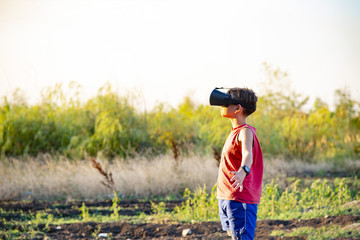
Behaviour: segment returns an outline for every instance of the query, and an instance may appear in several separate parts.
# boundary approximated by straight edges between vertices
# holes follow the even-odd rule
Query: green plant
[[[267,184],[264,189],[263,192],[261,201],[263,205],[260,205],[259,214],[259,216],[272,218],[278,215],[279,211],[278,202],[281,195],[281,191],[279,185],[275,184],[272,180],[271,184]],[[289,192],[284,193],[287,195],[288,193]]]
[[[352,191],[345,177],[341,179],[337,178],[332,183],[327,179],[317,179],[312,182],[311,186],[305,186],[301,187],[301,181],[297,180],[293,183],[292,188],[288,188],[281,190],[279,186],[273,183],[266,185],[263,191],[261,202],[259,206],[258,215],[259,218],[282,218],[287,216],[295,218],[295,216],[302,217],[310,216],[313,211],[324,216],[326,211],[330,213],[337,209],[343,204],[359,198],[359,192]],[[357,182],[354,182],[353,187],[357,188]]]
[[[165,214],[166,210],[166,206],[164,202],[159,202],[158,204],[152,201],[150,201],[151,203],[151,208],[152,210],[155,215],[159,215],[161,216]]]
[[[181,206],[177,206],[174,210],[174,213],[180,221],[191,221],[215,219],[218,217],[218,211],[216,195],[216,184],[212,189],[210,196],[207,192],[205,184],[202,188],[197,188],[193,193],[187,188],[185,189],[184,194],[185,201]]]
[[[112,200],[112,205],[111,209],[113,212],[111,215],[111,217],[115,217],[117,219],[119,216],[119,212],[121,208],[119,205],[119,201],[117,192],[115,191],[113,192],[114,196]]]
[[[83,202],[81,207],[79,208],[81,212],[80,217],[83,221],[88,221],[90,219],[89,210],[86,206],[84,202]]]

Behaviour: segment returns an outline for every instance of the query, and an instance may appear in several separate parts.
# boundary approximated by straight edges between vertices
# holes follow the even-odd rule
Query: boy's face
[[[229,118],[234,118],[236,114],[238,114],[241,107],[239,106],[241,105],[230,105],[227,107],[225,106],[221,106],[220,110],[222,117]]]

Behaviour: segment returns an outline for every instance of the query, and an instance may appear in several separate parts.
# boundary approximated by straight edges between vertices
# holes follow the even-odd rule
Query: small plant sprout
[[[112,192],[114,193],[114,198],[113,196],[112,203],[113,203],[111,209],[113,212],[113,214],[111,214],[111,217],[115,217],[117,219],[119,216],[119,212],[121,207],[119,206],[119,202],[118,195],[116,191]]]
[[[87,221],[85,220],[89,220],[90,216],[89,214],[89,210],[86,206],[84,202],[82,203],[82,207],[78,208],[81,210],[80,218],[82,218],[82,220]]]

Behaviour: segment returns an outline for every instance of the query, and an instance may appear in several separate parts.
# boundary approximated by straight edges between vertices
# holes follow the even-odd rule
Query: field
[[[44,223],[36,224],[33,219],[31,224],[18,225],[16,230],[13,229],[7,233],[2,235],[3,238],[11,238],[16,236],[20,238],[32,238],[43,239],[45,235],[50,239],[67,239],[71,238],[86,239],[95,239],[103,233],[110,237],[117,239],[230,239],[221,229],[221,225],[218,221],[185,223],[168,223],[158,222],[131,223],[128,221],[111,221],[107,222],[85,221],[81,221],[74,223],[66,223],[52,224],[48,217],[59,218],[65,218],[78,220],[81,213],[80,209],[83,202],[62,203],[20,202],[16,203],[1,203],[0,206],[5,212],[13,212],[13,214],[4,216],[6,221],[20,221],[22,217],[26,218],[27,213],[32,212],[36,220],[41,212],[46,211],[48,215],[42,214],[49,223]],[[308,239],[305,229],[317,229],[317,238],[312,239],[320,239],[321,231],[326,232],[327,227],[335,231],[334,225],[339,229],[343,231],[343,236],[334,239],[355,239],[360,238],[360,231],[359,227],[360,216],[348,215],[342,215],[338,216],[330,216],[301,220],[270,220],[264,219],[257,222],[256,239]],[[120,201],[119,206],[121,209],[119,212],[120,218],[143,214],[152,214],[151,202],[141,202],[134,200]],[[103,215],[109,215],[113,213],[110,210],[112,203],[111,201],[98,201],[96,202],[84,202],[90,209],[94,209],[88,214]],[[296,229],[303,229],[303,233],[299,232],[297,237],[291,237],[271,236],[271,233],[277,232],[290,232]],[[166,206],[167,210],[172,210],[174,206],[182,203],[178,202],[167,201]],[[191,229],[192,233],[185,238],[182,237],[182,230]],[[108,208],[108,210],[94,210],[97,208]],[[2,229],[8,225],[2,223],[0,226]],[[328,239],[325,234],[322,239]],[[353,231],[357,231],[356,235]]]
[[[106,237],[110,239],[230,239],[222,230],[218,220],[214,186],[217,168],[216,161],[210,157],[200,157],[194,156],[182,159],[180,163],[175,161],[171,156],[164,156],[151,160],[137,159],[139,166],[135,171],[131,161],[119,161],[109,162],[97,160],[105,175],[100,173],[90,161],[78,161],[56,160],[46,155],[38,159],[30,158],[24,161],[9,158],[6,164],[2,163],[1,170],[0,193],[2,197],[0,204],[0,238],[7,239],[99,239]],[[304,164],[300,161],[287,162],[283,160],[266,159],[265,164],[263,199],[258,211],[259,218],[256,231],[256,239],[360,239],[360,226],[359,161],[349,161],[341,167],[341,171],[334,171],[334,166],[327,164]],[[109,187],[110,181],[105,177],[111,174],[114,185]],[[192,232],[183,237],[182,232],[189,228]],[[206,167],[199,171],[201,165]],[[122,181],[125,177],[129,181]]]
[[[188,95],[176,108],[161,102],[152,109],[147,109],[142,105],[144,100],[135,92],[122,97],[108,84],[100,88],[97,95],[87,100],[81,98],[81,86],[73,82],[66,91],[61,84],[44,90],[41,102],[34,105],[28,104],[20,91],[15,91],[12,97],[4,97],[0,103],[0,239],[97,239],[101,238],[130,239],[229,239],[221,229],[218,216],[215,186],[221,149],[232,125],[226,119],[222,119],[217,108],[195,103]],[[264,155],[264,177],[261,203],[258,210],[258,222],[255,239],[360,239],[360,101],[351,97],[347,89],[335,91],[333,108],[318,98],[311,104],[308,98],[286,87],[287,73],[266,64],[264,68],[268,81],[259,97],[257,111],[249,117],[248,123],[256,127]],[[188,229],[192,230],[184,236],[182,232]]]

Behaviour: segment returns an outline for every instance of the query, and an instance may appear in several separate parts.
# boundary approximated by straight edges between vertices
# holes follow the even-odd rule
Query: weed
[[[281,191],[279,186],[272,181],[271,184],[266,185],[263,191],[262,198],[261,202],[262,202],[261,208],[259,212],[261,217],[263,213],[266,217],[270,217],[272,218],[279,213],[278,202],[279,198],[281,195]],[[286,190],[285,197],[288,193]]]
[[[101,225],[97,225],[96,229],[95,229],[91,235],[96,239],[98,239],[98,236],[101,231]]]
[[[157,204],[151,201],[150,200],[151,204],[151,208],[154,214],[159,216],[160,215],[164,215],[166,210],[166,206],[164,202],[160,202]]]
[[[83,202],[81,207],[79,208],[81,211],[80,218],[84,221],[88,221],[90,219],[89,210],[86,206],[84,202]]]
[[[283,218],[286,216],[296,218],[295,216],[302,217],[312,216],[317,214],[326,215],[326,213],[334,212],[334,208],[338,211],[342,211],[341,205],[354,199],[358,199],[360,194],[357,192],[351,190],[346,182],[346,178],[341,179],[337,178],[332,182],[326,179],[317,179],[313,181],[310,187],[300,187],[300,181],[295,181],[292,188],[286,188],[283,192],[277,184],[272,183],[266,185],[263,191],[261,202],[259,206],[258,216],[260,219],[265,218]],[[352,209],[351,212],[356,212],[356,209]],[[353,188],[358,185],[353,184]]]
[[[174,210],[174,214],[178,217],[179,220],[184,221],[190,221],[205,220],[214,219],[218,217],[218,211],[216,195],[216,184],[212,189],[210,196],[206,191],[206,187],[204,184],[203,188],[197,188],[193,193],[187,188],[184,192],[184,197],[185,201],[181,206],[177,206]]]
[[[94,158],[90,158],[91,163],[92,161],[92,166],[96,169],[97,169],[100,174],[105,178],[105,181],[101,181],[101,185],[102,184],[109,189],[109,190],[114,191],[114,182],[111,171],[105,170],[104,170],[100,163],[95,160]]]
[[[118,195],[116,191],[113,192],[114,196],[112,200],[112,205],[111,209],[113,212],[111,215],[111,217],[113,217],[117,219],[119,216],[120,207],[118,203],[119,203]]]

